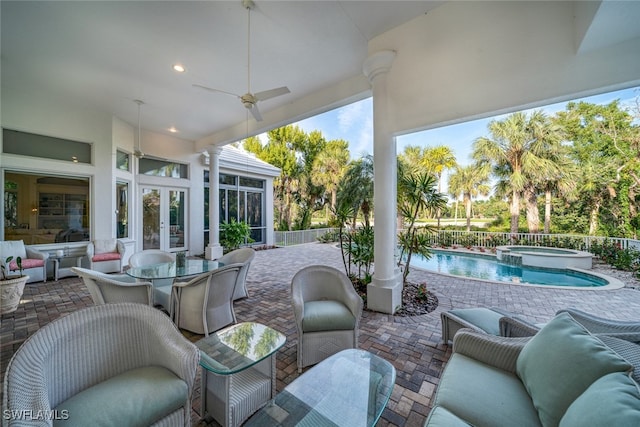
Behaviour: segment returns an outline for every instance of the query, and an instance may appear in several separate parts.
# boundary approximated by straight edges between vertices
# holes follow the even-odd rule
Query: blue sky
[[[295,123],[306,132],[317,130],[321,131],[324,137],[329,140],[336,139],[343,139],[349,142],[349,148],[352,158],[359,158],[365,153],[372,154],[373,144],[372,98],[368,99]],[[463,123],[397,137],[397,149],[398,153],[402,152],[407,145],[430,146],[446,145],[452,148],[459,164],[463,165],[471,163],[470,156],[472,143],[477,137],[488,136],[487,125],[491,120],[505,118],[507,114],[490,118],[481,119]],[[596,104],[605,104],[619,98],[624,105],[631,104],[640,94],[640,87],[623,90],[579,99]],[[560,110],[564,110],[567,102],[563,102],[539,108],[551,115]]]

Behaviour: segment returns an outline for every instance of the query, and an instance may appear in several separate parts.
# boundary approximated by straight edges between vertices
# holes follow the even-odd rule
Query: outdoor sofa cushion
[[[119,253],[115,252],[108,252],[106,253],[97,253],[92,257],[92,261],[96,262],[105,261],[117,260],[121,259],[121,255]]]
[[[22,259],[21,261],[22,267],[23,269],[27,269],[39,267],[43,267],[45,262],[44,260],[40,259]],[[9,264],[9,268],[12,272],[13,271],[19,270],[19,266],[17,264],[16,260],[12,260]]]
[[[449,312],[474,325],[488,333],[494,335],[499,335],[500,332],[499,327],[499,320],[505,315],[490,309],[481,307],[477,308],[452,309]]]
[[[633,367],[625,360],[590,333],[567,313],[560,313],[548,323],[524,346],[517,359],[517,372],[538,411],[540,420],[544,426],[557,426],[569,406],[597,379],[609,373],[630,371]]]
[[[449,360],[443,373],[433,407],[443,407],[468,423],[475,426],[511,427],[515,425],[522,427],[540,427],[536,408],[519,378],[514,374],[486,364],[472,358],[459,353],[454,353]]]
[[[148,426],[168,415],[183,406],[188,397],[189,392],[187,384],[166,368],[155,366],[149,366],[130,370],[106,380],[80,392],[60,404],[56,409],[60,414],[64,409],[68,415],[68,419],[56,421],[55,426],[84,426],[88,425],[105,426]]]
[[[640,426],[640,391],[637,384],[625,373],[616,372],[605,376],[597,380],[579,397],[572,403],[560,422],[559,427],[581,427],[589,425],[620,427],[635,427]]]
[[[333,330],[351,330],[355,327],[356,320],[349,308],[341,302],[332,300],[320,300],[316,301],[304,302],[304,316],[302,322],[302,328],[304,332],[309,332]]]
[[[425,423],[432,427],[467,427],[471,425],[469,424],[446,409],[440,406],[436,406],[430,413]]]

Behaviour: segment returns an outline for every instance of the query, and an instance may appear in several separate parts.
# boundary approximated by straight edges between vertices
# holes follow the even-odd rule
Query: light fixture
[[[78,163],[78,159],[77,156],[72,156],[71,158],[74,163]]]
[[[134,155],[139,158],[145,157],[144,156],[144,152],[142,152],[141,147],[141,113],[140,115],[141,106],[145,103],[142,101],[137,99],[133,101],[138,105],[138,133],[136,141],[136,145],[134,149]]]
[[[177,133],[178,131],[175,127],[171,127],[167,130],[169,130],[169,132],[173,133]]]
[[[180,73],[184,73],[186,70],[184,66],[180,64],[174,64],[172,68],[173,68],[173,70]]]

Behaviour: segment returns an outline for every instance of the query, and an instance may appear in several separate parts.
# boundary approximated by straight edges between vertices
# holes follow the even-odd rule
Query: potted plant
[[[23,274],[22,261],[22,257],[17,257],[15,261],[18,268],[19,274],[10,274],[9,263],[13,260],[13,256],[9,256],[0,266],[0,314],[10,313],[16,310],[22,297],[25,284],[29,278],[29,276]]]

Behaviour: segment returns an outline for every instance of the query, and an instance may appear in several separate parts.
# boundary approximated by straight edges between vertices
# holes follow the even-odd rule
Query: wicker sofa
[[[517,426],[541,426],[580,427],[589,425],[640,426],[640,346],[632,342],[605,335],[594,336],[566,312],[556,316],[533,337],[507,338],[465,329],[458,332],[453,339],[453,353],[445,368],[432,404],[433,408],[425,422],[425,426]]]

